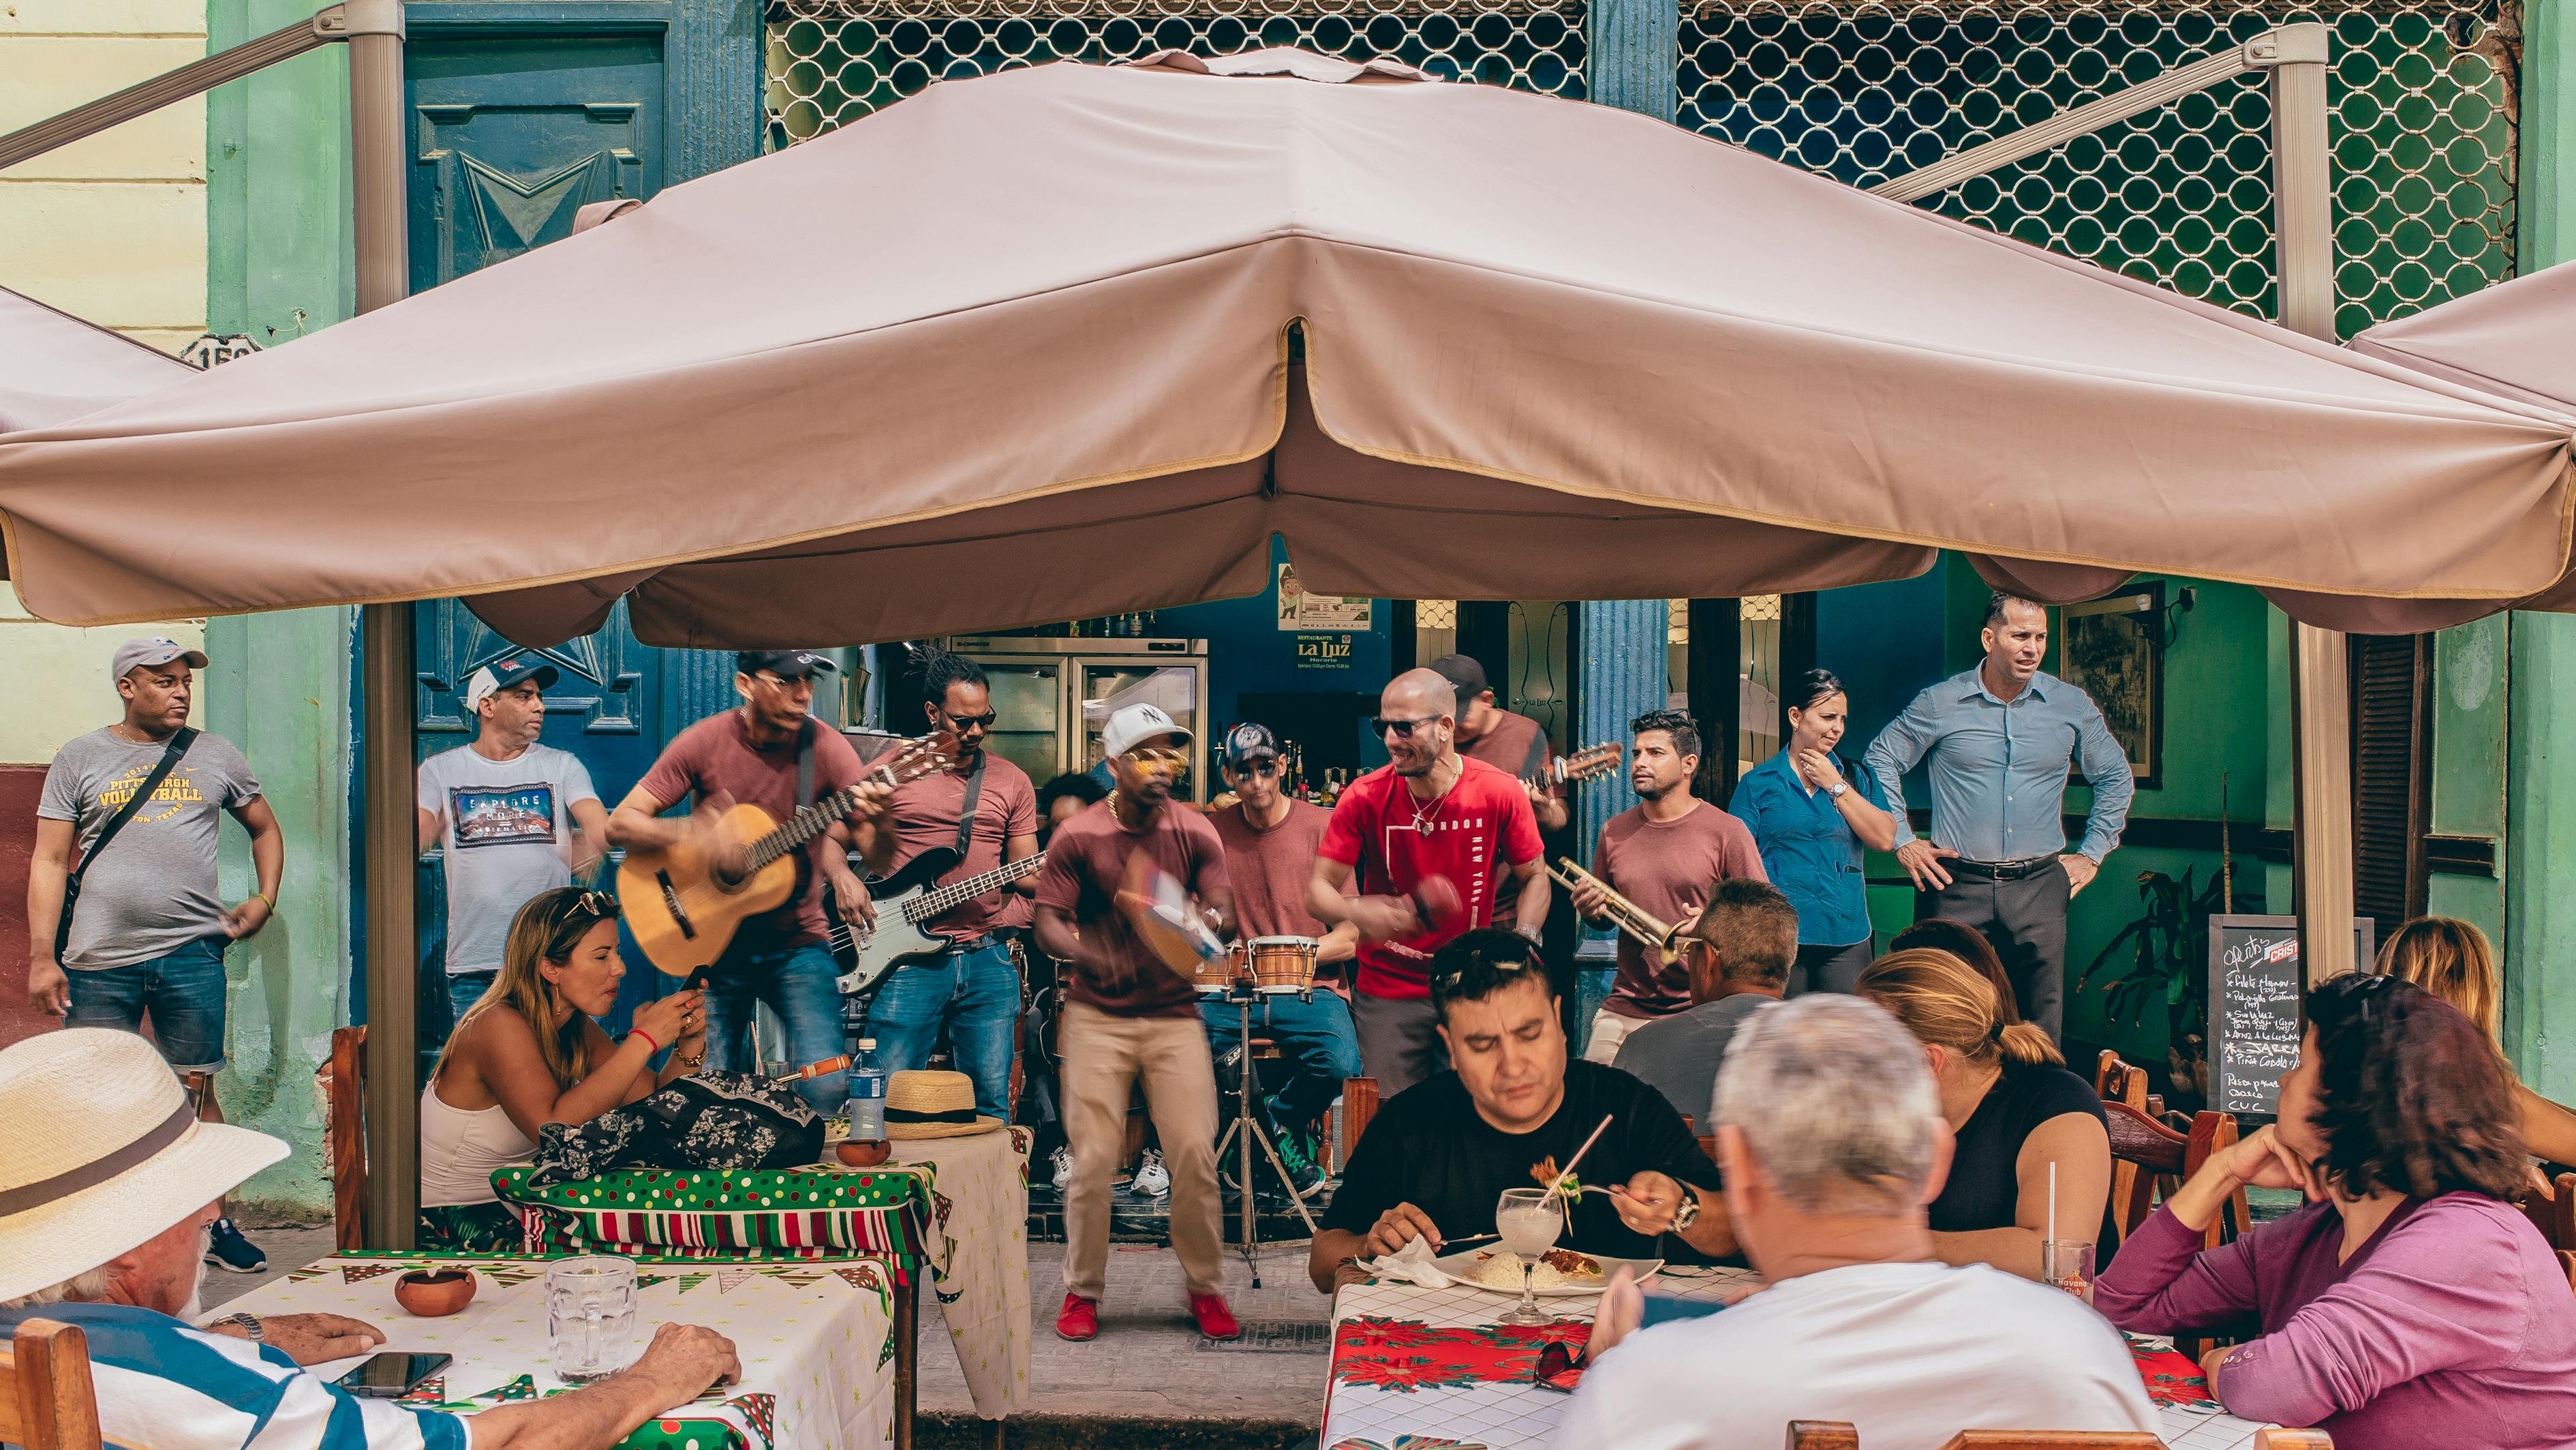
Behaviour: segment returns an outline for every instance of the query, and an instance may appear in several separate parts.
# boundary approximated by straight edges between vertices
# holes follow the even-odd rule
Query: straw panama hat
[[[977,1114],[972,1080],[965,1074],[952,1071],[909,1070],[896,1072],[889,1078],[885,1108],[888,1139],[931,1139],[973,1135],[993,1131],[1003,1126],[998,1118]]]
[[[98,1268],[193,1215],[290,1151],[282,1140],[251,1130],[196,1121],[194,1106],[160,1054],[144,1037],[119,1030],[77,1027],[41,1033],[0,1051],[0,1299],[16,1298]]]

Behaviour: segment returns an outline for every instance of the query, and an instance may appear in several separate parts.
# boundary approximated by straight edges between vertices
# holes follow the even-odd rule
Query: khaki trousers
[[[1614,1065],[1620,1048],[1639,1021],[1611,1012],[1606,1007],[1598,1010],[1591,1023],[1583,1055],[1585,1060],[1602,1065]]]
[[[1111,1177],[1124,1148],[1126,1115],[1135,1083],[1141,1078],[1149,1114],[1159,1136],[1171,1179],[1170,1236],[1190,1293],[1222,1293],[1221,1209],[1214,1158],[1218,1102],[1205,1029],[1197,1013],[1184,1017],[1122,1017],[1079,1002],[1068,1002],[1060,1022],[1062,1118],[1074,1165],[1065,1203],[1067,1249],[1062,1281],[1067,1292],[1095,1300],[1103,1294],[1111,1219]]]

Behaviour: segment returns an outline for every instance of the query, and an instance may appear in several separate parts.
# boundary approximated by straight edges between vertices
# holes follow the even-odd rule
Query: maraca
[[[1451,931],[1466,926],[1466,905],[1456,886],[1446,876],[1430,875],[1421,879],[1408,896],[1425,931],[1435,933]]]

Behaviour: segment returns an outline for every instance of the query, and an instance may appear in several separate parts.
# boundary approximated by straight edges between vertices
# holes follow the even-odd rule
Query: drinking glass
[[[1519,1305],[1499,1318],[1498,1323],[1521,1326],[1546,1325],[1555,1322],[1554,1316],[1537,1309],[1531,1280],[1538,1257],[1552,1248],[1563,1230],[1564,1218],[1560,1200],[1544,1188],[1515,1188],[1502,1191],[1498,1204],[1496,1224],[1501,1246],[1521,1259],[1525,1279]]]
[[[2089,1242],[2044,1241],[2042,1247],[2042,1282],[2069,1292],[2089,1303],[2094,1271],[2095,1245]]]
[[[638,1287],[636,1267],[631,1259],[606,1255],[566,1259],[550,1265],[544,1277],[551,1364],[557,1377],[569,1385],[585,1385],[623,1370],[632,1358]]]

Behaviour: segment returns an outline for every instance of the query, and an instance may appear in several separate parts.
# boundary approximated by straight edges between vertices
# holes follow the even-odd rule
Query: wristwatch
[[[1684,1184],[1681,1189],[1682,1199],[1674,1214],[1671,1226],[1671,1232],[1684,1232],[1693,1225],[1701,1214],[1701,1204],[1697,1194]]]
[[[255,1343],[265,1343],[264,1331],[259,1318],[245,1312],[238,1312],[220,1317],[214,1322],[236,1326],[242,1330],[246,1338]]]
[[[1846,781],[1838,781],[1829,788],[1828,793],[1830,799],[1838,800],[1851,789]]]

